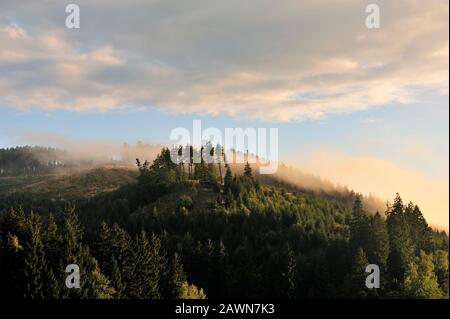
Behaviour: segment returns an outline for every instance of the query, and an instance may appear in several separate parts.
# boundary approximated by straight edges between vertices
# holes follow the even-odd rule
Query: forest
[[[240,170],[226,163],[220,150],[210,150],[217,161],[194,163],[189,159],[176,164],[171,159],[171,149],[163,148],[153,162],[136,160],[138,171],[135,182],[124,184],[111,191],[70,198],[31,194],[0,194],[0,297],[7,298],[62,299],[71,298],[124,299],[278,298],[283,299],[322,298],[419,298],[430,299],[449,298],[448,233],[430,228],[418,206],[411,202],[405,204],[399,194],[393,194],[393,199],[382,212],[368,209],[361,195],[352,192],[344,196],[318,196],[314,193],[263,181],[248,161]],[[80,288],[67,289],[65,267],[70,264],[78,264],[81,273]],[[374,289],[366,288],[367,264],[376,264],[380,267],[381,287]],[[0,154],[1,167],[17,174],[22,170],[8,161],[15,154],[4,150]],[[190,159],[197,150],[190,148]]]

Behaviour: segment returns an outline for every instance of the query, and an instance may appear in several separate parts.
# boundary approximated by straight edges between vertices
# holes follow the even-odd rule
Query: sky
[[[345,1],[250,0],[246,1],[191,0],[139,1],[73,0],[80,8],[80,29],[66,29],[66,2],[53,0],[29,2],[0,0],[0,147],[28,144],[52,145],[69,141],[80,141],[168,143],[171,130],[176,127],[191,129],[193,119],[201,119],[203,127],[256,127],[278,127],[280,156],[284,162],[367,194],[373,193],[385,199],[392,199],[396,192],[420,205],[430,223],[448,228],[449,158],[448,41],[449,5],[447,0]],[[380,29],[367,29],[365,6],[374,2],[380,7]]]

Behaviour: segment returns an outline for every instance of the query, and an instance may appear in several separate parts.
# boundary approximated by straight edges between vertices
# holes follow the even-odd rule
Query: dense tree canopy
[[[366,210],[359,196],[355,195],[353,206],[339,199],[326,199],[261,183],[254,175],[250,164],[246,164],[242,174],[234,174],[231,166],[222,162],[222,152],[216,150],[211,155],[215,160],[211,163],[193,161],[173,163],[170,158],[171,150],[165,148],[153,163],[137,161],[140,174],[137,183],[125,186],[115,191],[70,203],[43,200],[39,206],[23,210],[17,204],[0,214],[0,294],[5,297],[48,298],[201,298],[211,297],[342,298],[380,298],[389,297],[434,298],[448,297],[448,237],[446,233],[432,230],[427,224],[419,208],[412,203],[404,205],[399,194],[384,213],[373,213]],[[81,272],[81,289],[68,289],[65,285],[65,266],[73,263],[79,265]],[[378,264],[381,274],[381,288],[369,289],[365,284],[367,264]],[[190,158],[198,151],[189,147]]]

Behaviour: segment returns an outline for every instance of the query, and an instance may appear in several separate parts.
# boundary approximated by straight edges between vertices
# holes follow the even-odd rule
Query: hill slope
[[[228,168],[223,172],[223,184],[218,175],[217,164],[198,163],[188,172],[171,161],[169,150],[164,149],[153,163],[139,163],[139,172],[113,168],[92,170],[71,176],[46,176],[30,185],[9,180],[7,189],[16,190],[2,195],[0,221],[0,296],[34,296],[70,298],[184,298],[188,295],[197,298],[209,297],[284,298],[441,298],[448,297],[448,235],[429,228],[419,208],[413,204],[404,204],[398,194],[385,216],[368,214],[357,194],[353,203],[343,198],[329,198],[279,185],[264,184],[256,180],[251,165],[245,165],[240,175]],[[68,293],[63,284],[55,279],[65,277],[60,265],[79,262],[88,280],[80,290]],[[383,285],[376,290],[365,286],[366,267],[369,263],[379,265]]]

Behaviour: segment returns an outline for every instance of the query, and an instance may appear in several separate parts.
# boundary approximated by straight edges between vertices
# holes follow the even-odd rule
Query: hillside
[[[129,168],[109,166],[111,167],[102,167],[78,172],[70,174],[47,174],[26,176],[0,177],[0,194],[6,195],[14,193],[24,193],[69,199],[88,197],[92,197],[101,193],[115,190],[121,186],[135,182],[138,175],[136,171]]]
[[[57,298],[198,298],[233,297],[262,298],[266,297],[285,298],[448,298],[448,236],[429,227],[419,208],[412,203],[403,203],[398,193],[392,206],[382,214],[370,214],[362,205],[361,197],[355,194],[352,202],[343,197],[319,196],[315,193],[259,181],[248,163],[240,171],[205,163],[194,164],[188,168],[172,163],[169,149],[163,149],[153,162],[138,162],[138,171],[115,167],[101,168],[70,175],[31,177],[27,186],[25,177],[17,180],[4,179],[0,224],[0,295]],[[87,272],[81,289],[68,291],[55,280],[65,275],[59,266],[75,262]],[[369,263],[379,265],[383,285],[376,290],[365,286],[365,268]],[[33,279],[35,286],[27,284]]]
[[[28,146],[5,149],[0,149],[0,196],[15,194],[34,194],[38,196],[43,195],[57,199],[71,199],[89,197],[113,190],[122,185],[132,182],[137,176],[135,162],[136,157],[153,160],[157,153],[158,146],[139,142],[135,145],[123,144],[120,149],[121,160],[113,159],[105,154],[101,157],[88,157],[62,149],[37,146]],[[259,175],[259,164],[257,160],[253,165],[255,178],[263,184],[281,187],[291,192],[307,193],[323,199],[335,199],[350,204],[355,200],[356,192],[344,186],[340,186],[314,175],[303,172],[296,168],[290,167],[280,163],[276,174],[264,175]],[[386,202],[371,195],[362,197],[364,206],[370,213],[383,212],[386,207]],[[245,165],[234,163],[230,165],[234,173],[241,175]],[[230,158],[235,156],[244,158],[245,154],[233,151],[226,152]]]

